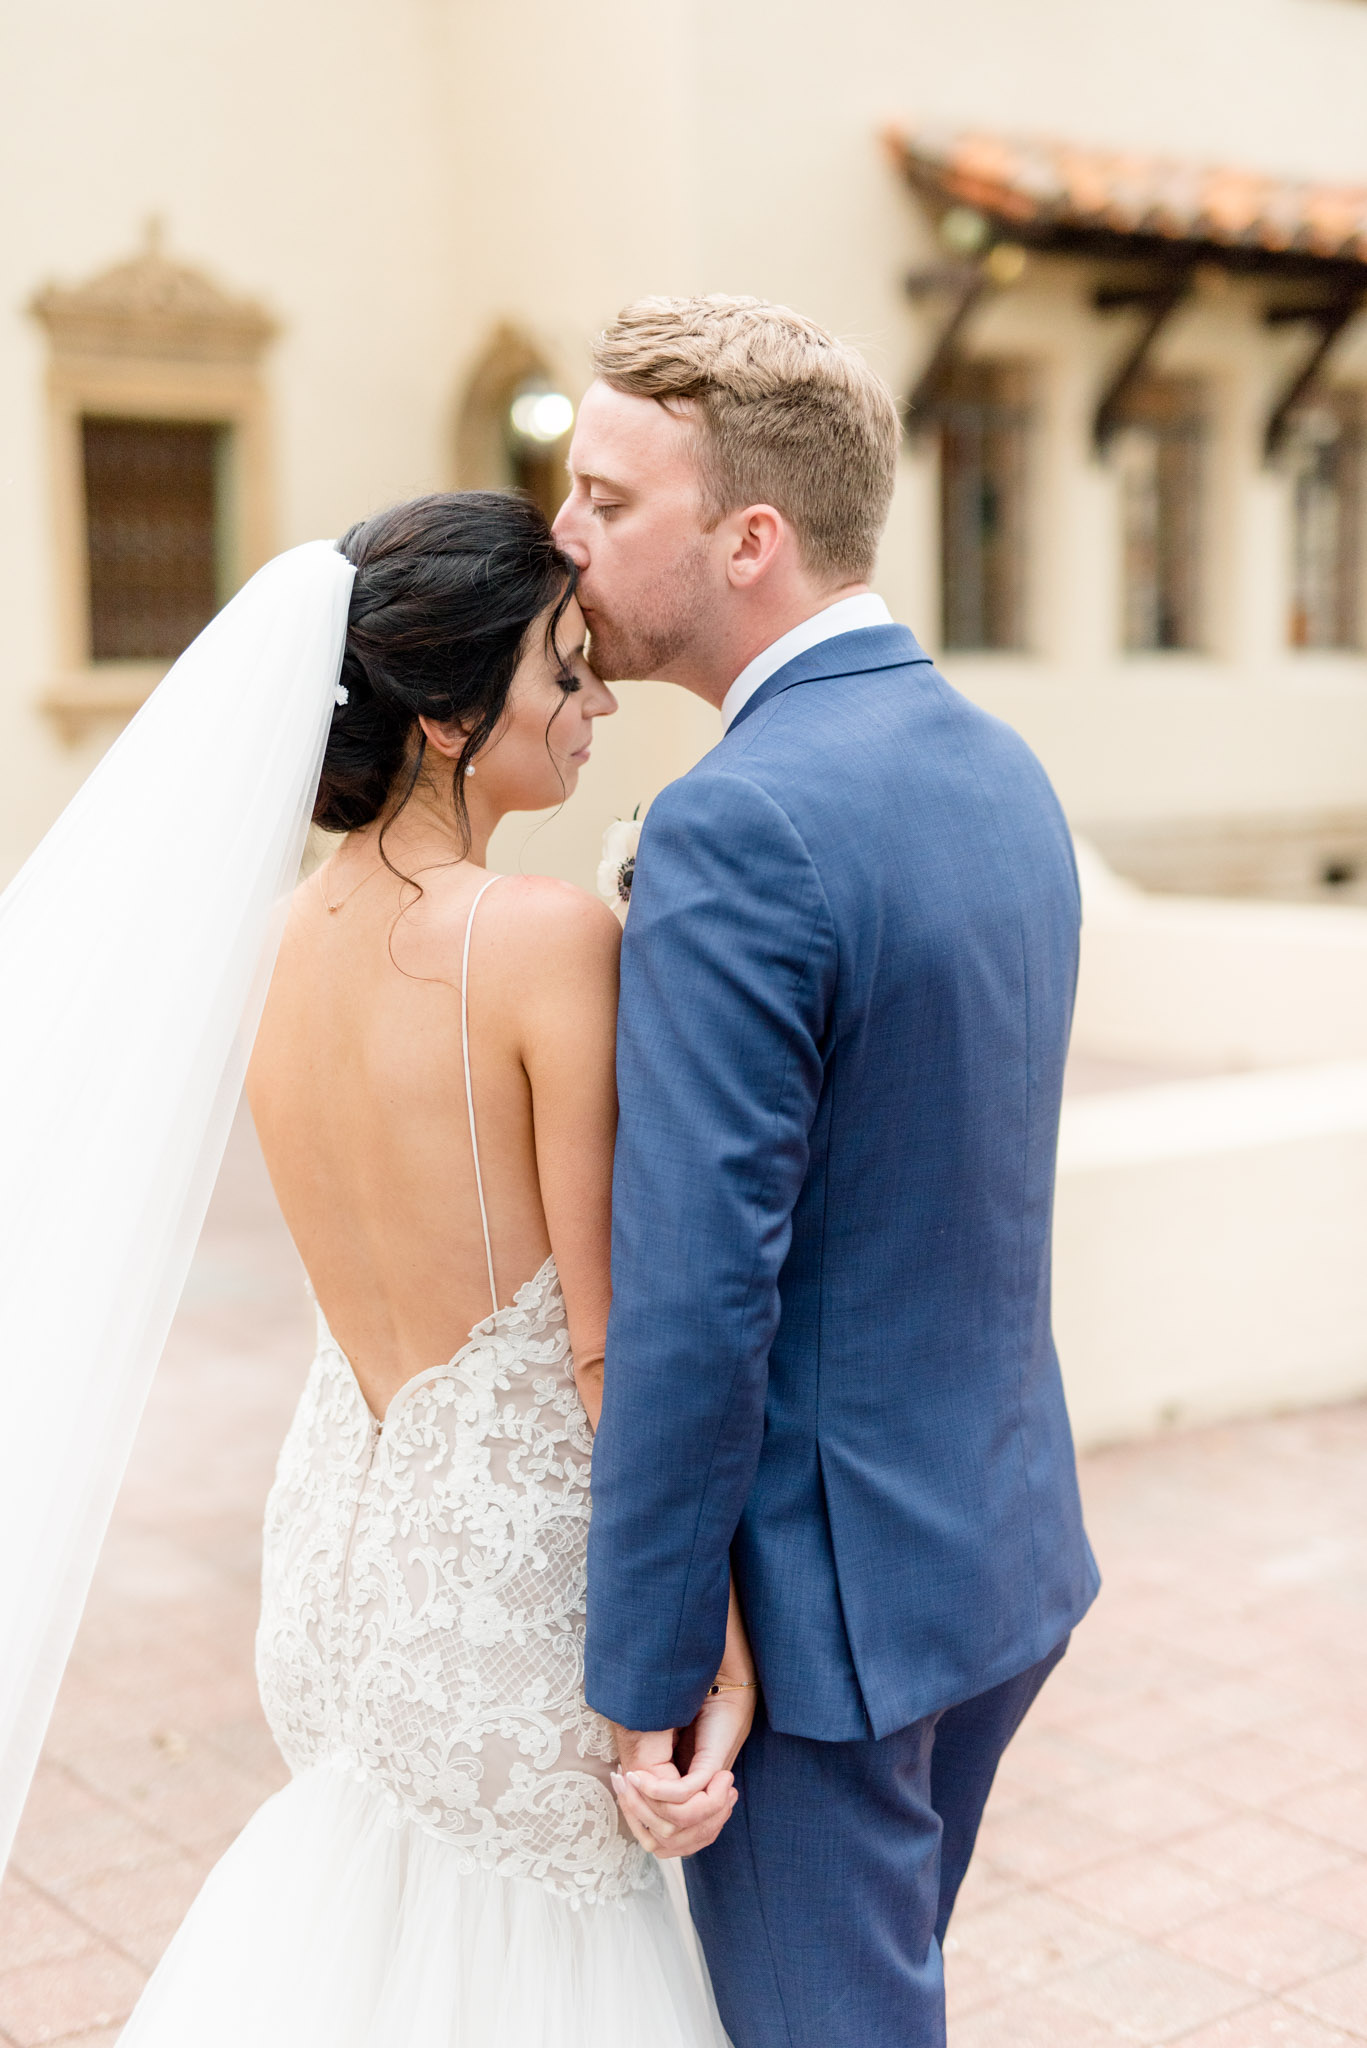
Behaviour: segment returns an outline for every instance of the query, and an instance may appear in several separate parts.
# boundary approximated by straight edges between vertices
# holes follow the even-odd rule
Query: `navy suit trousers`
[[[1053,1652],[1012,1680],[879,1740],[825,1742],[777,1733],[760,1713],[735,1768],[740,1801],[717,1842],[684,1865],[691,1909],[707,1958],[721,2015],[736,2048],[945,2048],[945,2018],[941,1944],[969,1859],[999,1760],[1048,1674],[1066,1651],[1067,1638]]]

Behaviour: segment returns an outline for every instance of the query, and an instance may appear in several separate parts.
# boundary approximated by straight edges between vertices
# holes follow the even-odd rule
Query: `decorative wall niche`
[[[456,420],[456,473],[460,489],[522,490],[553,520],[568,490],[565,459],[575,409],[537,345],[519,328],[504,323],[493,332],[467,381]]]
[[[202,272],[168,258],[155,220],[139,253],[73,288],[51,285],[36,294],[29,309],[46,330],[50,348],[48,385],[55,562],[57,670],[40,701],[66,739],[76,741],[98,720],[124,721],[137,709],[184,645],[271,552],[268,422],[261,358],[277,327],[258,303],[230,296]]]

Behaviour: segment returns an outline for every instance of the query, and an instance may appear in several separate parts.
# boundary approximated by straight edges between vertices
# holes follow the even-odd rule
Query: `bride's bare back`
[[[331,1328],[377,1416],[406,1379],[450,1357],[492,1307],[465,1093],[459,990],[467,921],[488,874],[466,862],[425,871],[420,900],[376,860],[363,866],[329,864],[296,892],[248,1079],[251,1105],[278,1199]],[[484,894],[471,934],[468,993],[473,1097],[499,1304],[507,1302],[555,1250],[577,1360],[601,1355],[608,1301],[607,1242],[614,1104],[611,1073],[617,929],[609,914],[575,889],[540,878],[505,878]]]

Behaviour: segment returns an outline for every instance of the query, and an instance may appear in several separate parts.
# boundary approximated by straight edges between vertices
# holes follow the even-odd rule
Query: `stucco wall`
[[[283,325],[267,369],[274,417],[274,508],[277,545],[332,532],[370,506],[444,481],[444,434],[459,278],[432,254],[448,211],[439,45],[430,8],[407,1],[379,10],[346,0],[322,8],[287,0],[241,0],[230,9],[187,9],[167,0],[134,0],[120,9],[59,0],[41,9],[7,11],[0,76],[0,148],[9,203],[0,252],[0,445],[6,453],[0,504],[0,756],[6,760],[0,861],[12,866],[93,763],[111,731],[68,749],[33,708],[53,671],[55,630],[42,333],[24,310],[35,289],[52,278],[75,283],[134,251],[150,213],[167,219],[169,253],[210,270],[232,291],[260,297]]]
[[[149,212],[167,217],[170,250],[264,301],[283,324],[267,370],[275,421],[275,528],[279,545],[331,531],[385,500],[452,481],[452,416],[464,379],[496,321],[513,318],[535,336],[572,392],[583,386],[586,336],[625,299],[647,290],[746,289],[797,303],[856,340],[901,390],[927,347],[934,313],[904,299],[901,274],[931,251],[926,225],[876,143],[883,123],[912,118],[1072,136],[1329,178],[1366,179],[1367,9],[1344,0],[959,0],[856,0],[837,16],[817,0],[695,1],[669,11],[595,0],[570,10],[546,0],[396,0],[380,10],[353,0],[242,0],[231,9],[188,9],[166,0],[57,0],[7,16],[0,73],[0,160],[9,197],[0,261],[0,605],[0,750],[9,767],[0,810],[0,876],[14,865],[92,763],[110,730],[68,750],[33,708],[52,667],[53,603],[41,335],[23,308],[46,279],[79,280],[133,250]],[[1092,314],[1078,278],[1038,265],[983,314],[969,345],[1031,355],[1042,375],[1035,655],[951,660],[952,680],[1025,731],[1083,823],[1361,807],[1367,787],[1367,661],[1285,654],[1286,484],[1256,467],[1257,428],[1273,386],[1305,337],[1266,333],[1247,295],[1206,293],[1174,323],[1160,360],[1211,374],[1226,427],[1218,486],[1210,657],[1118,659],[1114,480],[1087,455],[1088,412],[1127,326]],[[687,765],[708,739],[693,709],[651,710],[635,698],[581,804],[613,812]],[[936,649],[933,459],[909,448],[878,575],[893,608]],[[537,858],[584,876],[589,826],[558,821],[539,835]],[[1367,378],[1367,342],[1356,340],[1340,371]]]

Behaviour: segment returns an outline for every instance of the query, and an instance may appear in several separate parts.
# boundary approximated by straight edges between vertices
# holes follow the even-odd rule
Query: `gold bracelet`
[[[706,1697],[711,1698],[725,1691],[734,1690],[757,1689],[758,1681],[734,1682],[723,1681],[719,1679],[709,1686]]]

